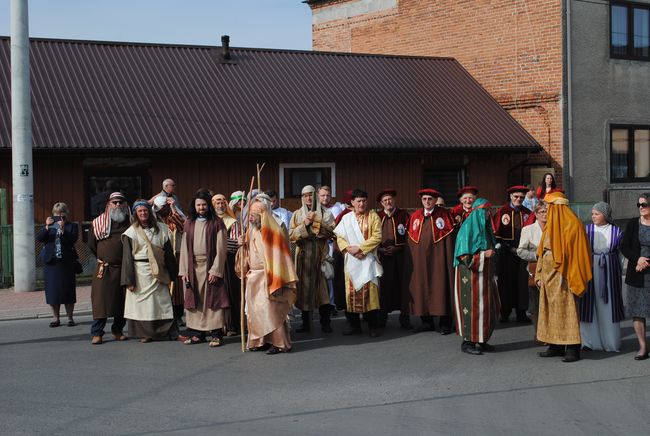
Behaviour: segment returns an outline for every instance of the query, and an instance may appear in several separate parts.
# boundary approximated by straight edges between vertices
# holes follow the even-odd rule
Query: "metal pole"
[[[28,0],[11,0],[11,97],[12,119],[12,170],[13,192],[13,234],[14,268],[14,290],[20,292],[35,290],[35,254],[33,194],[33,174],[30,85],[29,56]]]

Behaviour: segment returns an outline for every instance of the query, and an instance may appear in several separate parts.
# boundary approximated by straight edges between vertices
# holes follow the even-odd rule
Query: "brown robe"
[[[99,319],[111,317],[123,317],[125,300],[125,289],[121,284],[121,272],[123,248],[121,240],[122,233],[127,230],[130,225],[128,219],[121,223],[111,222],[111,232],[108,238],[97,241],[91,224],[88,243],[90,251],[97,257],[98,261],[93,278],[91,288],[91,299],[93,319]],[[109,264],[104,269],[102,278],[97,278],[100,268],[100,260]]]
[[[410,265],[412,269],[410,277],[411,314],[418,316],[446,316],[451,315],[451,301],[454,282],[453,260],[455,235],[451,234],[436,243],[433,243],[432,226],[429,222],[432,217],[425,217],[421,227],[419,244],[409,238]]]
[[[528,307],[529,296],[528,289],[528,278],[527,263],[510,249],[518,249],[521,232],[531,213],[527,208],[521,206],[518,212],[509,205],[504,205],[496,214],[494,220],[495,237],[500,245],[498,267],[498,286],[501,305],[501,316],[507,318],[513,309],[525,311]]]
[[[389,218],[383,210],[378,212],[382,222],[382,241],[379,247],[379,258],[383,268],[383,274],[380,280],[380,305],[382,310],[388,313],[398,309],[404,314],[408,314],[410,297],[408,291],[409,277],[406,277],[404,265],[405,249],[408,249],[407,241],[408,237],[406,231],[409,225],[409,217],[405,210],[395,209]],[[388,247],[393,247],[393,255],[387,255],[383,250]]]
[[[196,308],[189,309],[186,297],[186,323],[188,328],[197,331],[203,331],[207,332],[224,328],[225,319],[224,308],[217,308],[210,303],[207,298],[208,276],[210,274],[223,279],[224,275],[227,252],[225,229],[216,233],[216,255],[211,263],[208,258],[206,227],[206,222],[196,220],[192,244],[193,258],[193,267],[194,271],[190,271],[190,265],[188,245],[188,232],[183,233],[179,266],[179,275],[185,277],[192,277],[194,284],[190,292],[195,301]],[[227,292],[224,286],[221,286],[217,296],[215,296],[216,301],[225,301],[227,309]]]

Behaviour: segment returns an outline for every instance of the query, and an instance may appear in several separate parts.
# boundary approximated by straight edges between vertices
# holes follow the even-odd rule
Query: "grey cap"
[[[604,202],[597,202],[592,208],[592,210],[595,210],[599,212],[604,215],[608,223],[612,223],[613,222],[612,213],[612,209],[610,205],[608,203]]]

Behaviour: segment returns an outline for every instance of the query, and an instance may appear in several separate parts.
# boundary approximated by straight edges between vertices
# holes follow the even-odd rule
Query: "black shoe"
[[[256,352],[265,351],[270,349],[271,345],[267,343],[263,345],[262,346],[250,348],[249,351]]]
[[[528,316],[524,315],[525,316],[517,316],[516,321],[517,323],[524,324],[528,324],[532,323],[532,321]]]
[[[481,351],[486,352],[494,352],[496,348],[486,342],[482,343],[478,343],[478,347],[479,347]]]
[[[566,353],[565,352],[564,347],[550,345],[546,351],[540,352],[538,354],[539,357],[564,357]]]
[[[361,327],[349,327],[342,331],[342,335],[345,336],[350,336],[355,335],[362,334],[362,330]]]
[[[325,333],[331,333],[333,332],[333,328],[332,330],[331,325],[327,324],[328,325],[322,325],[321,328],[322,332]]]
[[[475,355],[481,355],[483,354],[481,350],[477,347],[475,343],[464,341],[461,346],[461,351],[468,354]]]
[[[440,329],[440,334],[443,335],[447,335],[451,334],[451,329],[448,327],[444,327]]]
[[[648,359],[649,355],[650,354],[647,353],[643,354],[639,354],[635,355],[634,360],[639,361]]]
[[[268,355],[274,355],[286,352],[275,346],[271,346],[266,353]]]
[[[582,352],[583,351],[589,352],[594,350],[593,349],[589,347],[585,346],[583,346],[582,348]]]
[[[578,345],[576,346],[568,346],[566,350],[565,357],[561,360],[564,362],[568,363],[575,362],[579,360],[580,360],[580,346]]]

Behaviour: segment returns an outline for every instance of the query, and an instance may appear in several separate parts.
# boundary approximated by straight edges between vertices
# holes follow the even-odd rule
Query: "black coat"
[[[51,263],[55,256],[55,242],[57,230],[56,226],[52,225],[47,229],[44,227],[37,232],[36,236],[36,240],[45,244],[40,255],[42,261],[46,264]],[[60,239],[62,252],[62,257],[64,260],[76,258],[76,253],[74,250],[74,245],[78,238],[78,224],[66,221],[64,225],[64,231]]]
[[[639,273],[635,270],[640,255],[641,247],[639,239],[639,218],[632,218],[627,224],[625,228],[622,241],[620,246],[621,252],[628,260],[625,283],[630,286],[640,288],[644,287],[644,272]]]

